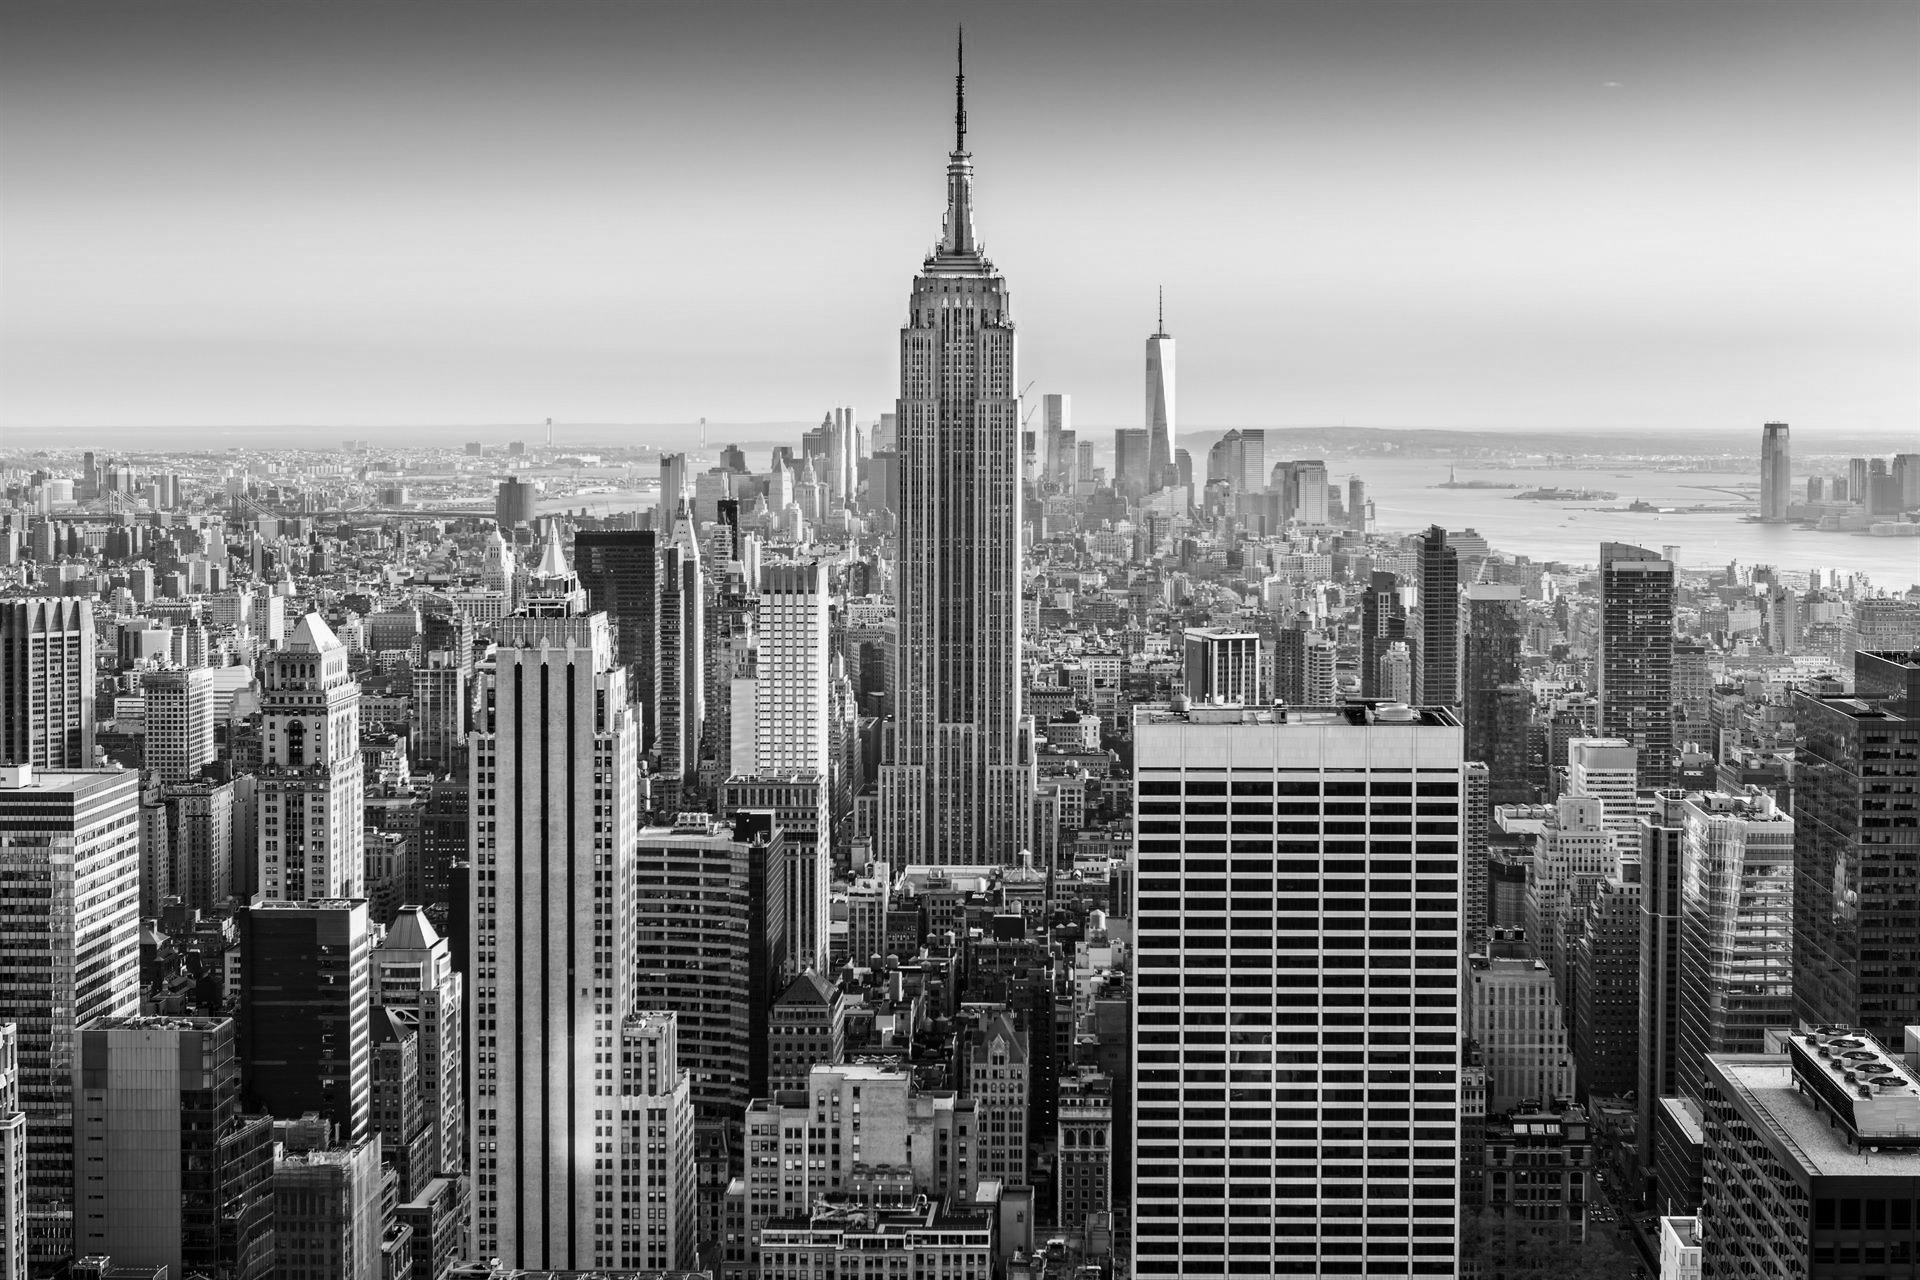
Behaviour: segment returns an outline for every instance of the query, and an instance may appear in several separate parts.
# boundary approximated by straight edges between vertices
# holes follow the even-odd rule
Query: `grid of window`
[[[1141,1275],[1236,1274],[1447,1275],[1454,1268],[1458,1093],[1458,956],[1461,895],[1459,770],[1341,771],[1268,767],[1248,770],[1143,769],[1137,786],[1139,978],[1136,1007],[1137,1274]]]

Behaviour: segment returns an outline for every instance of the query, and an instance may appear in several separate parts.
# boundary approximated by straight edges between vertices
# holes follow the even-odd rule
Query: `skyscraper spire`
[[[1155,336],[1167,337],[1164,324],[1164,285],[1158,287],[1158,303],[1156,332]]]
[[[957,68],[956,81],[956,141],[954,150],[957,154],[965,152],[966,116],[964,94],[964,28],[960,26],[957,30],[956,63]]]
[[[964,255],[971,258],[978,256],[979,248],[974,235],[971,211],[971,163],[966,148],[966,117],[964,91],[964,34],[961,30],[956,49],[957,66],[956,85],[955,143],[949,159],[948,174],[949,198],[941,242],[935,256]]]

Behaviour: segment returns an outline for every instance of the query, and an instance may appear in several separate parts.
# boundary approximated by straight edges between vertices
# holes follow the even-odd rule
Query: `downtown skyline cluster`
[[[1784,570],[1747,555],[1687,570],[1680,547],[1600,539],[1584,565],[1433,521],[1415,533],[1380,528],[1366,484],[1251,427],[1195,448],[1181,435],[1176,345],[1162,315],[1142,345],[1140,422],[1097,446],[1064,391],[1026,402],[1009,279],[984,252],[961,68],[940,235],[909,280],[891,412],[838,405],[756,471],[743,450],[603,455],[545,440],[439,449],[384,438],[212,454],[43,451],[0,478],[0,1274],[503,1280],[523,1274],[793,1280],[890,1274],[1021,1280],[1207,1275],[1849,1275],[1914,1267],[1920,1131],[1920,588],[1890,594],[1857,569]],[[1785,423],[1760,427],[1758,489],[1718,508],[1753,528],[1905,540],[1920,524],[1920,453],[1796,477]],[[1545,488],[1499,495],[1571,523],[1612,492]]]

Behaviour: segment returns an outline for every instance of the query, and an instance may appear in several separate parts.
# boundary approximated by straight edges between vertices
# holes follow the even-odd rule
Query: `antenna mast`
[[[964,29],[962,25],[957,32],[956,61],[957,68],[956,81],[956,115],[955,119],[956,133],[955,152],[965,152],[966,116],[964,101]]]

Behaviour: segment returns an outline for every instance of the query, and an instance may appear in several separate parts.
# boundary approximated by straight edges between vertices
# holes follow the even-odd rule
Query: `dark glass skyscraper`
[[[1795,790],[1794,1017],[1805,1022],[1863,1027],[1885,1045],[1903,1044],[1904,1027],[1920,1022],[1920,653],[1856,653],[1856,697],[1818,697],[1796,692],[1793,705],[1799,732]]]
[[[1673,564],[1646,548],[1606,542],[1600,548],[1602,610],[1597,672],[1600,735],[1628,740],[1639,750],[1639,783],[1644,789],[1670,786],[1674,772],[1672,676],[1674,642],[1675,572]]]
[[[1461,657],[1461,702],[1467,759],[1488,763],[1494,804],[1523,803],[1531,798],[1526,771],[1526,722],[1524,714],[1514,723],[1513,709],[1517,700],[1523,712],[1526,692],[1521,688],[1519,700],[1502,690],[1521,681],[1520,659],[1526,614],[1520,587],[1510,584],[1469,584],[1462,593],[1458,610]]]
[[[1436,524],[1420,536],[1420,648],[1415,668],[1413,701],[1417,705],[1456,705],[1460,702],[1459,581],[1458,552],[1447,544],[1447,531]]]
[[[588,593],[588,608],[608,614],[618,661],[628,668],[629,695],[644,709],[641,750],[649,749],[658,727],[655,721],[659,671],[660,558],[655,530],[582,530],[574,536],[574,570]]]
[[[258,901],[237,916],[242,966],[239,1005],[239,1054],[247,1109],[290,1118],[312,1111],[337,1126],[340,1143],[358,1143],[372,1132],[370,1071],[371,941],[365,899],[334,899],[303,902]]]

